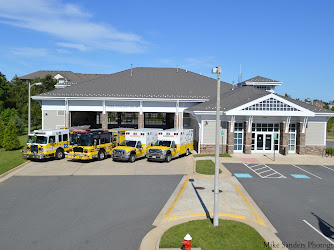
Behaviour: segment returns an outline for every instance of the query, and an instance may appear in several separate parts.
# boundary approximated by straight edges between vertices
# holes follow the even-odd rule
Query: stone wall
[[[144,113],[142,114],[138,113],[138,129],[144,128]]]
[[[290,134],[286,133],[285,134],[285,129],[286,123],[282,122],[284,123],[280,123],[280,139],[279,152],[280,154],[284,154],[284,152],[287,156],[288,152],[288,135]]]
[[[201,154],[215,154],[215,145],[201,145]],[[226,153],[226,145],[220,145],[219,148],[219,152],[220,154],[225,153]]]
[[[307,155],[322,155],[324,152],[326,148],[325,144],[324,146],[318,145],[308,145],[306,146],[305,147],[305,151]]]
[[[230,130],[231,126],[231,122],[228,122],[227,125],[227,147],[226,149],[228,154],[233,154],[234,152],[234,132],[231,132]]]
[[[248,133],[248,121],[244,122],[244,134],[243,138],[244,136],[243,147],[243,153],[247,154],[251,154],[251,150],[252,136],[252,131]]]
[[[102,112],[101,116],[102,124],[102,129],[106,130],[107,129],[108,129],[107,119],[108,115],[107,113],[103,114]]]
[[[297,123],[296,134],[296,153],[298,154],[305,155],[307,151],[306,152],[305,140],[306,134],[304,133],[302,133],[302,127],[303,127],[302,123]]]

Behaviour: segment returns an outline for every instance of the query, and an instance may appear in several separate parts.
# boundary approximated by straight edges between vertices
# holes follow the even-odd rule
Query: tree
[[[17,130],[14,124],[12,123],[10,123],[6,128],[5,130],[3,142],[3,146],[6,150],[7,151],[16,150],[14,149],[19,149],[20,145],[20,142],[18,137]]]
[[[0,119],[0,148],[4,147],[3,146],[3,142],[5,127],[5,125],[2,119]]]
[[[291,96],[286,93],[285,92],[285,97],[291,98]]]
[[[9,85],[7,80],[4,76],[0,76],[0,114],[5,108],[6,101],[8,97],[8,95]]]
[[[331,109],[331,111],[334,111],[334,105]]]
[[[11,119],[10,123],[11,121],[15,126],[17,130],[18,135],[22,135],[24,131],[24,127],[25,127],[23,123],[21,118],[19,116],[15,116]]]
[[[12,119],[16,116],[18,116],[18,111],[14,108],[9,108],[5,109],[2,113],[2,118],[6,126],[7,125],[8,125]]]

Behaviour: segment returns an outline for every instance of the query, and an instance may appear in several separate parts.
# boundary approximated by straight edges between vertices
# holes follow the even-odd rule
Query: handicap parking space
[[[224,163],[224,165],[232,174],[238,178],[249,178],[258,179],[256,178],[265,179],[287,179],[291,180],[296,179],[303,179],[308,180],[312,179],[321,180],[325,179],[326,180],[330,179],[333,180],[334,176],[334,166],[330,166],[318,165],[317,166],[311,165],[282,164],[273,164],[251,163]]]
[[[305,249],[320,245],[324,246],[330,244],[334,241],[333,237],[334,227],[334,210],[330,208],[334,207],[334,201],[332,192],[334,175],[334,166],[291,164],[266,164],[254,163],[244,164],[240,163],[236,164],[230,164],[224,163],[224,166],[235,176],[278,231],[278,237],[287,244],[292,244],[286,248],[293,249],[297,249],[294,243],[301,244],[299,248]],[[274,176],[274,172],[279,174]],[[286,178],[280,177],[285,176]]]

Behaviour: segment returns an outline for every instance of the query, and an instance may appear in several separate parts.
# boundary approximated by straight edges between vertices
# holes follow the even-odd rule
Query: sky
[[[68,70],[78,73],[98,73],[109,74],[135,67],[178,67],[215,78],[210,69],[219,65],[222,67],[222,80],[230,83],[237,82],[241,67],[244,81],[258,75],[283,82],[282,86],[276,88],[276,92],[280,94],[288,93],[291,97],[303,99],[308,98],[329,101],[334,100],[333,84],[334,60],[334,0],[311,1],[305,0],[225,1],[184,1],[180,0],[158,1],[114,1],[98,0],[94,1],[32,0],[0,0],[0,71],[10,80],[15,75],[21,76],[40,70]]]

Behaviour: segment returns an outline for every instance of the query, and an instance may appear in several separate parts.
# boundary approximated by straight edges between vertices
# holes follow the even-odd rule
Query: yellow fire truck
[[[163,161],[170,162],[172,158],[178,157],[181,155],[189,155],[191,150],[193,150],[193,129],[166,129],[168,130],[159,131],[158,136],[158,140],[148,151],[146,156],[149,161]]]
[[[60,129],[58,130],[35,130],[30,134],[28,135],[27,150],[23,152],[23,157],[30,159],[42,159],[55,157],[53,158],[57,159],[61,159],[65,157],[65,152],[68,151],[69,143],[69,129]]]
[[[107,156],[111,154],[113,146],[111,135],[107,130],[97,129],[71,129],[69,150],[66,154],[66,158],[84,160],[89,160],[93,159],[104,160]]]

